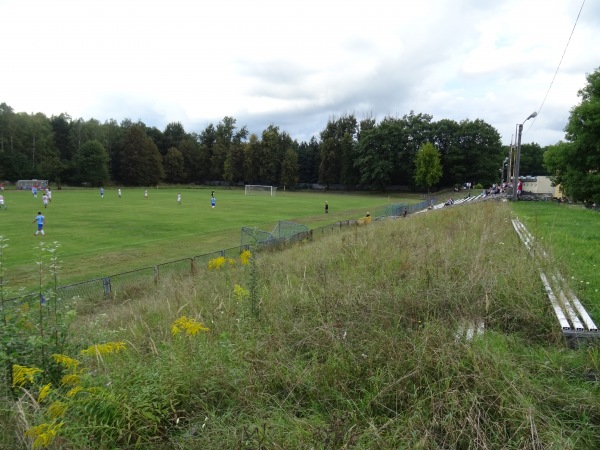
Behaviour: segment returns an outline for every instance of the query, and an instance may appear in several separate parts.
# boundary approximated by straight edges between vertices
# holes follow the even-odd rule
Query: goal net
[[[277,187],[273,186],[257,185],[245,185],[245,195],[266,195],[275,196],[276,194]]]

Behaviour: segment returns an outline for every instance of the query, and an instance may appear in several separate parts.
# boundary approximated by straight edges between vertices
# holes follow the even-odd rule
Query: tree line
[[[0,179],[14,181],[20,179],[47,179],[58,183],[99,186],[110,182],[133,186],[149,186],[161,183],[209,183],[213,181],[273,185],[293,187],[302,184],[342,185],[368,189],[378,189],[394,185],[415,188],[415,158],[420,146],[430,143],[439,151],[442,173],[437,187],[461,184],[467,181],[489,185],[500,180],[502,163],[509,149],[502,145],[498,131],[483,120],[434,120],[431,115],[411,112],[401,117],[386,117],[378,123],[373,117],[359,121],[353,114],[330,119],[318,137],[313,137],[307,142],[299,142],[275,125],[269,125],[260,135],[250,134],[245,126],[239,127],[233,117],[225,117],[216,125],[210,124],[199,133],[186,131],[180,122],[169,123],[163,130],[126,119],[119,123],[113,119],[101,123],[97,120],[72,119],[66,112],[49,118],[41,113],[17,113],[5,103],[0,105]],[[538,144],[524,144],[522,148],[521,173],[536,175],[546,173],[542,164],[544,151]]]

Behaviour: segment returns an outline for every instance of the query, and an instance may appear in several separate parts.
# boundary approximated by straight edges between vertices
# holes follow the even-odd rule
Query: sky
[[[201,133],[210,123],[216,125],[226,116],[235,118],[236,125],[258,135],[271,124],[299,141],[307,141],[325,128],[327,122],[352,113],[357,119],[399,117],[411,112],[433,115],[433,121],[450,118],[456,121],[481,119],[496,128],[506,146],[514,139],[515,127],[535,111],[540,115],[525,122],[522,142],[552,145],[563,139],[570,109],[581,102],[576,92],[586,85],[586,75],[600,67],[600,2],[592,0],[451,0],[301,0],[53,0],[0,0],[0,100],[18,112],[58,115],[64,112],[73,118],[139,121],[163,130],[168,123],[180,122],[187,132]]]

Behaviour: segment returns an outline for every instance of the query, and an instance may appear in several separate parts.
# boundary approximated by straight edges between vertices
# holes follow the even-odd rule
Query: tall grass
[[[103,305],[103,312],[79,317],[79,334],[72,336],[71,350],[82,362],[81,390],[69,398],[59,386],[48,397],[49,401],[62,401],[66,407],[54,444],[58,448],[245,449],[276,448],[539,449],[596,449],[600,433],[600,391],[594,379],[600,372],[599,348],[591,346],[567,351],[535,268],[510,224],[510,205],[492,203],[463,206],[374,224],[274,253],[253,254],[254,268],[239,261],[212,266],[210,277],[202,270],[196,278],[173,278],[150,294],[118,304]],[[34,382],[18,393],[0,417],[6,447],[34,425],[48,422],[48,403],[34,400],[40,387]],[[89,358],[77,350],[102,342],[123,342],[124,351]],[[172,333],[171,325],[183,316],[210,329],[193,336]],[[460,330],[484,322],[485,333],[471,338]]]

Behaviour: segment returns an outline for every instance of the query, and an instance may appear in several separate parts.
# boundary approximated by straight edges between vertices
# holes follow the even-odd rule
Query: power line
[[[586,0],[583,1],[578,14],[574,25],[568,40],[553,77],[549,87],[544,98],[540,107],[537,111],[538,115],[542,109],[552,87],[565,55],[578,22],[582,10]],[[536,118],[535,117],[527,129],[527,131],[532,127],[535,122]]]

